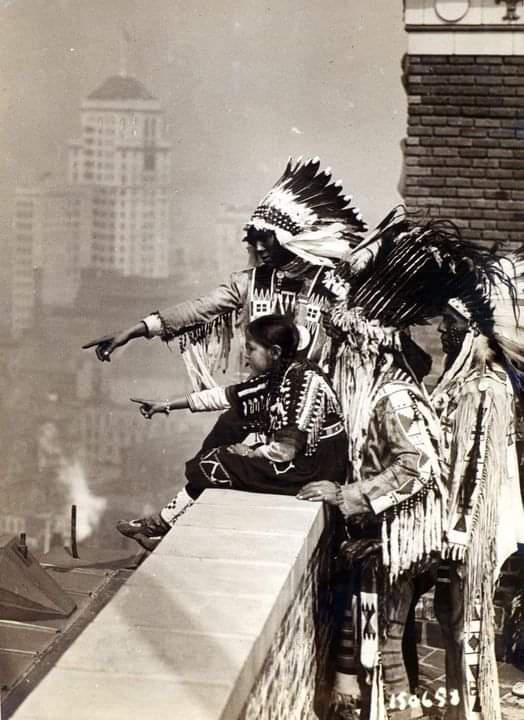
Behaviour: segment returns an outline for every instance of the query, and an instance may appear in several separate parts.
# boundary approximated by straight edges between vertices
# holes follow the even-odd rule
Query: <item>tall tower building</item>
[[[69,306],[73,304],[80,285],[81,270],[88,268],[147,278],[166,278],[169,274],[169,250],[170,228],[169,198],[171,165],[170,144],[165,140],[163,112],[159,103],[139,81],[126,75],[109,78],[81,104],[81,139],[69,143],[67,181],[58,184],[46,176],[32,187],[17,188],[12,233],[12,268],[10,325],[14,335],[18,336],[33,325],[36,304]]]
[[[160,104],[138,80],[127,76],[115,76],[109,78],[82,103],[81,112],[82,135],[80,139],[69,144],[68,178],[71,185],[91,186],[93,190],[93,222],[89,265],[97,269],[114,270],[122,274],[156,278],[167,277],[169,273],[168,247],[169,243],[169,196],[171,165],[170,145],[164,138],[164,119]]]

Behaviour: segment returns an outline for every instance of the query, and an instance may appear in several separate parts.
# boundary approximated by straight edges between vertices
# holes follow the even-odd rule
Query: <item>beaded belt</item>
[[[339,434],[344,431],[344,426],[341,420],[327,427],[322,429],[319,438],[321,440],[329,438]]]

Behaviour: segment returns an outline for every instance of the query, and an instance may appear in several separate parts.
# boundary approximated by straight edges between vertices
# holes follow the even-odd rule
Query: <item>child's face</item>
[[[269,370],[273,367],[275,361],[279,355],[277,351],[278,345],[273,348],[268,348],[258,343],[248,332],[246,336],[245,355],[246,363],[256,374],[260,374]]]

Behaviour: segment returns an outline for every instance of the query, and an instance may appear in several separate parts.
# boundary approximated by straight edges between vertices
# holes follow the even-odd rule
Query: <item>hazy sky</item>
[[[179,0],[0,0],[1,35],[0,64],[1,115],[0,140],[5,170],[1,178],[4,212],[13,187],[47,170],[60,171],[65,167],[65,141],[79,134],[79,104],[84,97],[119,69],[119,38],[124,27],[131,37],[128,72],[144,82],[166,109],[173,150],[175,206],[190,239],[213,230],[213,217],[221,203],[255,204],[279,174],[289,155],[318,156],[335,171],[372,223],[398,199],[397,186],[401,170],[400,142],[405,133],[406,98],[401,85],[401,61],[405,46],[400,0],[214,0],[206,2]]]

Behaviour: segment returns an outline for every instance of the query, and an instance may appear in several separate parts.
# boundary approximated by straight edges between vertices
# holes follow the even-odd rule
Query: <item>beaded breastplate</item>
[[[282,270],[262,266],[254,269],[252,274],[249,295],[249,321],[268,314],[282,314],[290,317],[308,330],[310,339],[307,348],[307,356],[311,355],[317,343],[321,329],[323,312],[329,305],[347,292],[347,287],[330,268],[314,268],[299,275],[291,276]]]

